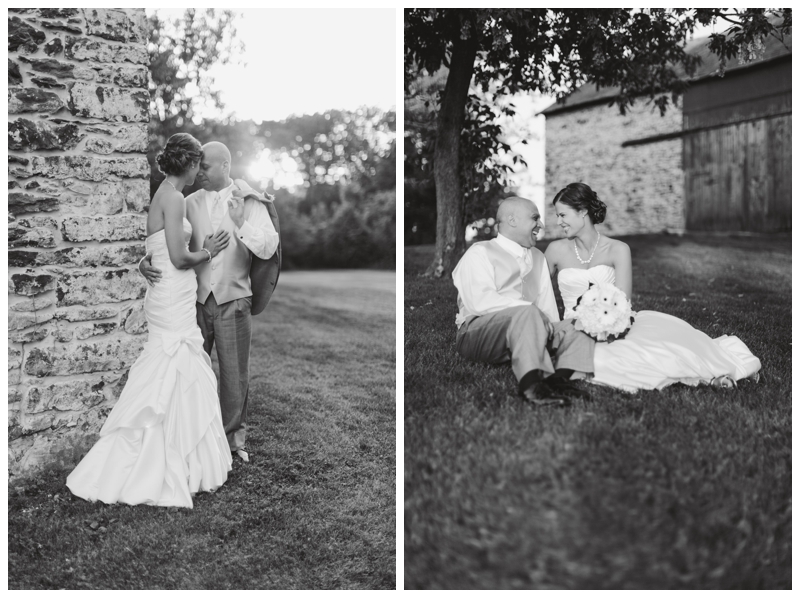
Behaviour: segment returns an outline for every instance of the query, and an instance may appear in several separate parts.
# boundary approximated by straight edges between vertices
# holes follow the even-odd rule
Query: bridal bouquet
[[[596,284],[590,283],[589,289],[579,298],[574,309],[576,316],[574,321],[575,329],[583,331],[597,341],[613,342],[625,336],[633,323],[635,314],[631,309],[631,305],[625,294],[613,284],[607,283]]]

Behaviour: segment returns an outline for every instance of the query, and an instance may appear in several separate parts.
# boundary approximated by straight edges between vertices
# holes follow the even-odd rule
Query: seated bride
[[[657,311],[637,311],[634,323],[625,337],[612,343],[597,342],[594,356],[594,375],[589,381],[632,392],[641,389],[660,389],[675,383],[691,385],[708,384],[725,387],[733,386],[737,380],[755,375],[761,368],[760,362],[736,336],[724,336],[714,339],[679,318]],[[571,183],[559,192],[553,200],[559,225],[567,237],[553,242],[544,251],[552,276],[556,276],[565,309],[564,319],[575,318],[575,305],[592,283],[597,284],[609,283],[615,285],[630,299],[633,284],[630,248],[624,242],[606,237],[596,230],[595,225],[604,222],[606,206],[589,186],[583,183]]]

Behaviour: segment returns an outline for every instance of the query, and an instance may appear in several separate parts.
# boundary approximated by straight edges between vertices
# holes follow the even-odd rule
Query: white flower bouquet
[[[574,309],[576,316],[574,321],[575,329],[583,331],[597,341],[613,342],[624,337],[634,322],[635,313],[631,309],[631,305],[624,292],[612,284],[608,283],[595,284],[590,282],[589,289],[579,298]]]

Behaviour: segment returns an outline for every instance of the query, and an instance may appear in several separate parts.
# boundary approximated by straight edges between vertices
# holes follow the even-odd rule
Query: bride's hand
[[[221,229],[215,233],[207,236],[204,241],[203,248],[208,250],[213,258],[226,248],[229,244],[230,238],[229,232]]]

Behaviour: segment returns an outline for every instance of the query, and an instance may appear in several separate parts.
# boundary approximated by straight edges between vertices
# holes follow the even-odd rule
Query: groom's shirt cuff
[[[261,259],[268,259],[276,252],[279,242],[279,236],[274,227],[265,206],[260,202],[256,201],[253,205],[250,215],[245,221],[241,227],[235,230],[236,235],[252,253]]]

